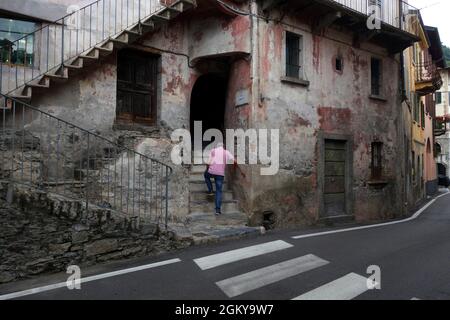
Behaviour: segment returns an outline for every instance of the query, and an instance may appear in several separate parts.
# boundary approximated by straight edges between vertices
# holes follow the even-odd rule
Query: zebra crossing
[[[228,298],[234,298],[253,291],[308,272],[324,267],[332,263],[324,259],[313,254],[307,254],[289,260],[283,261],[238,275],[215,282],[216,284]],[[299,296],[292,298],[292,300],[351,300],[370,290],[365,277],[355,273],[350,273],[312,290],[304,293],[299,292]],[[205,271],[222,266],[280,251],[295,247],[291,244],[281,240],[270,242],[215,254],[195,259],[193,260],[201,270]]]

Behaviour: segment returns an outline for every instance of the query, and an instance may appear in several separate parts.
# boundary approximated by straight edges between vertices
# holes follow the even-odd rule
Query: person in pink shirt
[[[204,175],[206,184],[208,189],[208,194],[213,195],[213,189],[211,181],[211,178],[214,178],[215,186],[215,205],[216,215],[221,215],[222,192],[225,173],[225,169],[227,164],[236,164],[234,156],[228,151],[223,147],[223,143],[218,143],[216,147],[210,151],[209,158],[207,164],[207,168]]]

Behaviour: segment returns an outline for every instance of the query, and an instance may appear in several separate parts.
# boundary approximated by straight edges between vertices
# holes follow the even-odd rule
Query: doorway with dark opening
[[[217,129],[224,133],[225,125],[224,121],[227,93],[228,77],[226,74],[218,73],[209,73],[199,77],[192,90],[190,109],[190,127],[192,140],[194,137],[194,121],[202,121],[202,136],[209,129]],[[212,142],[203,142],[202,149]]]

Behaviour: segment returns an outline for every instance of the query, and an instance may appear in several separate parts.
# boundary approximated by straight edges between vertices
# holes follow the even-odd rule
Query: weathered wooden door
[[[330,217],[346,215],[346,157],[347,153],[345,141],[331,140],[325,140],[325,155],[324,178],[324,217]]]
[[[144,52],[140,52],[135,50],[121,50],[118,55],[117,103],[117,120],[120,122],[136,122],[141,123],[154,124],[156,119],[156,111],[157,107],[156,103],[157,67],[157,63],[158,59],[154,55],[150,55]]]

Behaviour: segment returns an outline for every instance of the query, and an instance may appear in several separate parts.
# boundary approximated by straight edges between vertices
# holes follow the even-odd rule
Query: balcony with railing
[[[427,61],[416,64],[415,71],[416,91],[422,95],[426,95],[434,92],[440,89],[443,83],[443,81],[436,65],[433,61]]]
[[[278,0],[274,1],[263,1],[263,11],[267,11],[277,5],[292,13],[297,17],[306,21],[312,21],[313,32],[320,33],[325,28],[333,24],[344,26],[355,32],[356,44],[369,41],[387,48],[393,53],[397,53],[401,52],[415,42],[419,40],[416,26],[420,20],[420,13],[418,9],[401,0],[390,0],[386,1],[376,0]]]
[[[400,29],[407,32],[415,34],[410,26],[413,20],[418,18],[419,13],[418,9],[403,1],[397,0],[390,0],[386,1],[376,0],[329,0],[330,2],[334,2],[346,8],[354,11],[367,17],[374,15],[383,23],[389,26]]]

